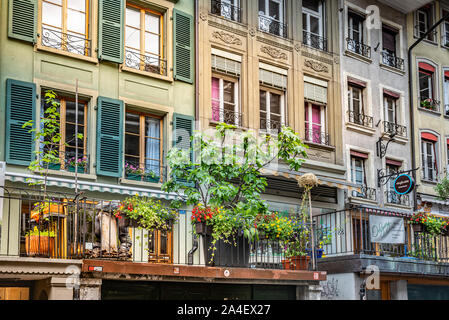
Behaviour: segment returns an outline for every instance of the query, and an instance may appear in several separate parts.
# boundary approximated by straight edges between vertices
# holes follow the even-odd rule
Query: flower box
[[[287,259],[288,260],[283,260],[281,261],[283,266],[283,269],[288,270],[292,269],[291,268],[290,265],[291,261]]]
[[[308,270],[309,263],[311,258],[310,256],[294,256],[290,258],[290,262],[291,260],[290,266],[292,270]]]
[[[136,181],[140,181],[142,180],[142,176],[139,174],[130,173],[126,175],[126,179]]]
[[[204,250],[207,250],[206,255],[206,266],[227,267],[242,267],[246,268],[249,267],[250,248],[250,244],[247,238],[242,235],[237,235],[233,238],[232,236],[225,241],[223,240],[218,240],[215,245],[217,249],[213,252],[211,246],[213,238],[212,236],[204,236]],[[212,257],[212,253],[214,254]]]
[[[79,173],[85,173],[85,168],[81,166],[78,166],[77,171]],[[68,171],[71,172],[75,172],[75,166],[68,166]]]
[[[146,176],[144,179],[144,181],[154,183],[159,183],[161,179],[159,178],[161,177],[156,177]]]
[[[27,235],[25,238],[25,242],[26,252],[27,256],[40,256],[49,257],[53,252],[54,248],[55,238],[53,237],[42,235]]]

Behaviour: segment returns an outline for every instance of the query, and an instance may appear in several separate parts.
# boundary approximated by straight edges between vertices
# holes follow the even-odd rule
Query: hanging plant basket
[[[425,226],[422,224],[414,224],[413,227],[413,231],[416,232],[424,232],[425,230]]]
[[[204,222],[199,222],[195,224],[195,230],[197,234],[204,236],[210,236],[212,233],[212,227],[208,225]]]

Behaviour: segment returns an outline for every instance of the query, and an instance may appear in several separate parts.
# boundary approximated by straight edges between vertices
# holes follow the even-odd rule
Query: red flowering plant
[[[207,207],[205,208],[199,205],[198,205],[193,208],[192,213],[191,220],[192,224],[201,223],[211,224],[212,219],[213,215],[217,213],[217,208],[213,209],[211,207]]]
[[[427,221],[427,216],[426,214],[422,212],[417,212],[419,213],[414,213],[411,217],[409,221],[409,224],[425,224],[426,219]]]

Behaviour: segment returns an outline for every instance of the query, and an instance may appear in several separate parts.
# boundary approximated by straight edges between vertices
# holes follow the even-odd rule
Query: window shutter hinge
[[[174,20],[172,15],[170,18],[171,22],[172,21]]]
[[[36,99],[39,99],[39,94],[36,94]]]

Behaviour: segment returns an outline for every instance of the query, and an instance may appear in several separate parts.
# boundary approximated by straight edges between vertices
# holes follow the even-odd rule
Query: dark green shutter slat
[[[173,135],[173,147],[180,149],[190,151],[190,159],[193,163],[193,143],[191,140],[191,136],[193,135],[194,127],[194,117],[185,115],[175,113],[173,116],[173,126],[174,130]],[[187,183],[187,181],[180,179],[178,180],[183,183],[187,186],[193,187],[195,183]]]
[[[34,133],[30,132],[31,127],[22,128],[23,124],[31,120],[35,121],[36,91],[35,83],[31,83],[8,79],[6,83],[7,84],[6,97],[7,101],[6,106],[6,162],[10,164],[24,165],[27,166],[35,159],[34,148]]]
[[[123,160],[124,110],[124,105],[122,101],[102,97],[98,97],[98,103],[97,126],[97,162],[96,166],[98,175],[114,177],[120,178],[122,174],[123,164],[122,158]]]
[[[193,32],[194,28],[193,21],[193,16],[184,13],[175,9],[173,12],[174,20],[173,18],[174,24],[174,76],[176,80],[185,81],[183,82],[193,83],[194,47]]]
[[[124,41],[124,30],[125,8],[125,0],[99,0],[99,59],[119,63],[123,63]]]
[[[36,43],[37,13],[37,0],[9,0],[9,4],[8,13],[9,17],[8,26],[8,35],[9,37],[33,43]]]

